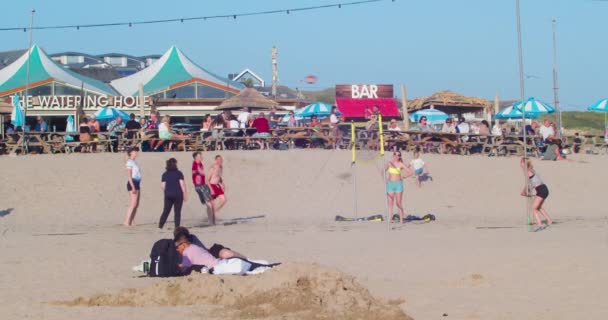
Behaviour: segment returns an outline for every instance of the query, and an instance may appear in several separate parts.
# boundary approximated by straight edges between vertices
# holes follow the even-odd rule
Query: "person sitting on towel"
[[[189,243],[202,249],[216,259],[221,259],[238,258],[247,259],[244,255],[225,247],[220,244],[213,244],[209,249],[204,245],[201,240],[194,235],[190,233],[188,229],[184,227],[179,227],[174,230],[174,239],[176,243],[176,248],[182,253],[177,245],[180,238],[184,237]],[[194,252],[198,252],[199,250],[195,248],[189,250],[187,253]],[[204,256],[204,254],[195,253],[195,255],[200,257]],[[185,246],[180,244],[181,246],[185,248]],[[206,265],[210,268],[212,266]],[[198,263],[194,263],[195,265]]]

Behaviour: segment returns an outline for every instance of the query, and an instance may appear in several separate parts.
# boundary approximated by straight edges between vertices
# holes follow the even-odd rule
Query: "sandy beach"
[[[404,199],[407,213],[421,216],[430,212],[437,216],[437,222],[394,225],[389,233],[385,222],[334,222],[335,215],[354,216],[350,152],[318,150],[262,151],[224,151],[228,205],[217,215],[221,222],[250,217],[236,224],[206,227],[206,216],[190,182],[191,153],[143,153],[137,158],[143,172],[141,205],[132,228],[121,226],[127,204],[125,154],[32,155],[21,157],[1,157],[0,216],[0,319],[144,319],[170,317],[182,319],[297,319],[364,318],[408,319],[394,310],[399,310],[416,319],[608,319],[608,214],[603,196],[608,179],[607,156],[573,155],[570,162],[533,162],[551,191],[545,207],[557,223],[541,232],[527,232],[525,201],[519,194],[524,181],[518,159],[469,156],[424,155],[434,180],[417,189],[414,179],[407,179]],[[156,226],[162,207],[160,179],[167,158],[175,157],[187,178],[189,196],[182,213],[182,223],[207,243],[219,242],[252,257],[287,264],[262,275],[242,278],[226,277],[221,282],[206,274],[177,279],[154,279],[142,277],[130,268],[148,256],[154,240],[172,236],[172,216],[162,232]],[[360,216],[385,213],[381,165],[357,165],[358,211]],[[203,153],[205,163],[210,163],[213,153]],[[197,299],[170,291],[194,293]],[[316,298],[326,299],[319,308]]]

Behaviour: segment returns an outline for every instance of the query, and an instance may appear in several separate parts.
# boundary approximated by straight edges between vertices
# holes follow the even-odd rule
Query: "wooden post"
[[[404,126],[404,130],[409,130],[409,118],[407,100],[406,91],[406,87],[403,85],[399,86],[401,87],[402,110]]]
[[[141,118],[145,118],[145,109],[144,92],[144,88],[143,83],[139,83],[139,96],[140,112],[140,116]]]

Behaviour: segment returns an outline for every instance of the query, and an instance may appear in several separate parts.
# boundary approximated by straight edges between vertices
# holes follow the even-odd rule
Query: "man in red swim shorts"
[[[211,195],[214,203],[213,204],[216,213],[226,204],[227,200],[225,194],[225,186],[222,179],[223,169],[223,165],[222,167],[223,160],[220,155],[216,155],[215,160],[209,171],[208,175],[209,179],[209,184],[211,191]]]

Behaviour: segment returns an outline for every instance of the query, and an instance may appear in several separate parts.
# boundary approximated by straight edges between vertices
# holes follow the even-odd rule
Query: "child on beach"
[[[522,196],[533,196],[530,194],[532,187],[535,191],[535,195],[533,205],[533,213],[537,227],[536,231],[542,228],[541,214],[546,220],[547,226],[552,225],[552,220],[543,207],[545,201],[549,194],[549,190],[534,169],[531,160],[526,158],[522,158],[520,165],[526,172],[528,174],[530,190],[526,184],[521,193]]]
[[[413,171],[416,178],[416,182],[418,187],[421,187],[421,177],[423,173],[429,174],[429,172],[427,164],[420,158],[420,153],[419,151],[415,151],[413,155],[413,159],[414,160],[410,161],[409,167],[411,167]]]

